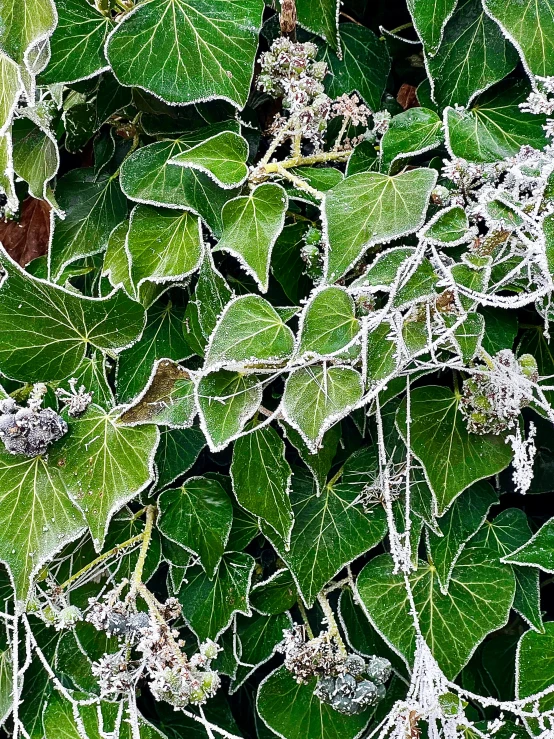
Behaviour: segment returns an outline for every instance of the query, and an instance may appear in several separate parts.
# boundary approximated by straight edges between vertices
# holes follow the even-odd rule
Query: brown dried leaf
[[[174,428],[184,428],[191,425],[194,414],[194,384],[189,372],[171,360],[163,359],[156,362],[149,384],[135,402],[122,413],[118,420],[123,424],[132,425],[151,423],[170,426]]]
[[[420,107],[416,92],[417,88],[404,82],[400,88],[397,95],[397,101],[404,110],[415,107]]]
[[[22,266],[26,266],[32,260],[47,253],[48,249],[50,229],[50,206],[44,201],[29,197],[22,202],[20,220],[4,221],[0,219],[0,241],[10,256]]]

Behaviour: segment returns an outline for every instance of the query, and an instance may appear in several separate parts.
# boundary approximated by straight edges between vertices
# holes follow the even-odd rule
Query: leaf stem
[[[334,476],[328,481],[327,486],[330,490],[341,476],[343,472],[344,466],[341,466]]]
[[[310,625],[307,613],[304,605],[300,596],[299,596],[297,600],[297,604],[303,620],[307,632],[310,639],[314,639],[314,635]]]

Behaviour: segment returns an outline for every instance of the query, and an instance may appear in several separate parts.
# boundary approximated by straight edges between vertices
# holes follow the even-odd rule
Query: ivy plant
[[[553,299],[554,289],[554,0],[279,0],[0,0],[0,737],[17,739],[272,739],[547,739],[554,736],[554,408]]]

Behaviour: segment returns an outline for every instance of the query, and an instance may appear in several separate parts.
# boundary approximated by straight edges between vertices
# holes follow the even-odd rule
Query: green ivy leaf
[[[293,523],[293,516],[288,494],[292,476],[291,469],[285,458],[285,445],[275,430],[269,426],[265,426],[236,440],[234,444],[231,471],[233,490],[240,505],[251,513],[261,518],[274,529],[287,542]]]
[[[440,108],[457,104],[465,106],[478,94],[503,78],[513,70],[518,60],[517,52],[505,38],[495,22],[488,17],[484,11],[480,0],[463,0],[447,23],[441,44],[435,56],[427,60],[428,69],[432,87],[432,95]]]
[[[554,10],[550,0],[522,0],[516,4],[499,2],[501,0],[484,0],[483,5],[486,11],[500,26],[505,34],[518,50],[526,69],[531,75],[540,76],[554,75]]]
[[[515,339],[518,332],[518,322],[517,317],[504,309],[485,306],[480,309],[480,313],[484,316],[486,329],[484,334],[482,343],[483,347],[489,354],[494,355],[503,348],[512,348]]]
[[[515,550],[504,556],[502,561],[513,564],[517,564],[528,567],[537,567],[542,570],[549,573],[554,573],[554,517],[545,522],[541,527],[533,536],[533,537]]]
[[[54,463],[41,457],[29,458],[9,454],[2,449],[0,453],[0,508],[3,512],[0,517],[3,535],[0,541],[0,559],[8,568],[14,586],[16,599],[25,601],[33,579],[44,565],[69,542],[75,540],[84,530],[84,520],[70,500],[65,482],[61,473]]]
[[[424,257],[407,280],[401,278],[395,293],[392,304],[396,308],[407,307],[417,302],[434,296],[436,292],[435,287],[439,280],[430,261]]]
[[[289,375],[286,382],[282,402],[282,411],[286,421],[298,431],[309,450],[315,453],[326,431],[349,412],[362,398],[362,381],[358,372],[348,366],[314,366],[295,370]]]
[[[324,208],[329,246],[326,253],[325,273],[327,281],[334,282],[348,272],[371,246],[378,243],[384,243],[416,231],[423,224],[431,192],[437,179],[437,174],[434,170],[419,168],[393,177],[373,172],[366,172],[348,177],[326,194]]]
[[[541,150],[547,143],[543,127],[546,117],[520,111],[519,104],[525,101],[530,91],[528,85],[522,80],[498,86],[480,96],[472,107],[466,111],[459,109],[449,108],[444,112],[448,135],[448,146],[454,157],[461,157],[473,162],[493,162],[516,155],[524,144]]]
[[[31,13],[29,7],[17,0],[3,0],[0,10],[0,49],[19,65],[30,63],[30,59],[27,55],[30,50],[51,35],[56,25],[56,9],[52,0],[37,0],[33,4]]]
[[[247,273],[253,277],[261,292],[267,292],[269,280],[269,270],[272,252],[276,241],[283,228],[285,214],[288,204],[287,195],[280,185],[270,183],[257,186],[247,195],[234,198],[224,205],[221,214],[223,228],[217,249],[229,252],[237,258]]]
[[[137,340],[142,331],[144,323],[144,309],[120,291],[105,299],[85,298],[25,273],[12,262],[0,254],[0,263],[8,274],[0,287],[0,301],[3,307],[0,317],[0,369],[7,376],[30,382],[61,380],[71,376],[81,363],[88,345],[107,352],[116,351]]]
[[[386,172],[392,172],[402,166],[405,160],[436,148],[441,145],[444,137],[442,121],[434,111],[421,107],[407,110],[391,118],[390,124],[381,141],[381,169]]]
[[[212,369],[224,366],[240,369],[245,364],[250,363],[254,365],[280,363],[287,359],[292,353],[294,346],[294,337],[289,327],[285,325],[272,305],[258,295],[245,295],[236,298],[227,304],[216,325],[207,347],[205,368]]]
[[[393,282],[395,282],[400,268],[408,258],[414,256],[416,249],[412,247],[401,246],[387,249],[377,255],[363,275],[358,278],[351,283],[351,288],[371,288],[371,292],[384,291],[389,291]]]
[[[368,378],[375,381],[383,380],[394,373],[398,365],[397,350],[396,342],[388,337],[391,333],[392,327],[388,322],[383,322],[376,328],[368,333],[367,338],[367,368]]]
[[[294,606],[297,601],[298,596],[296,586],[291,573],[288,569],[282,569],[277,571],[266,580],[255,584],[252,589],[250,595],[250,603],[255,610],[264,615],[275,615],[288,610]]]
[[[199,381],[196,393],[196,400],[200,418],[200,424],[212,451],[220,451],[241,432],[247,422],[254,414],[259,407],[262,397],[262,390],[258,379],[254,376],[237,373],[226,370],[220,370],[203,376]]]
[[[471,237],[471,232],[469,232],[469,222],[467,214],[462,207],[456,205],[440,210],[426,226],[423,233],[426,239],[437,245],[444,246],[455,246],[468,241]]]
[[[428,55],[433,56],[437,51],[442,40],[444,28],[455,9],[458,0],[407,0],[407,4],[416,30],[423,44],[425,51]]]
[[[378,544],[386,534],[387,528],[385,513],[382,507],[376,507],[368,516],[360,506],[355,504],[359,491],[349,484],[327,485],[319,495],[312,480],[296,472],[293,478],[291,499],[295,523],[291,535],[290,549],[264,527],[265,533],[275,545],[280,556],[292,573],[306,606],[311,606],[322,588],[346,565]]]
[[[117,421],[118,411],[108,413],[98,406],[92,404],[85,413],[71,422],[71,432],[50,453],[52,463],[60,467],[61,475],[72,499],[83,513],[91,532],[96,550],[101,551],[109,523],[114,513],[146,487],[154,478],[153,460],[159,438],[158,429],[154,426],[125,427]]]
[[[378,151],[379,147],[372,141],[364,140],[356,145],[348,160],[346,168],[346,176],[350,176],[361,172],[376,171],[379,169],[379,160]]]
[[[487,549],[466,547],[453,568],[448,594],[442,595],[434,567],[422,561],[417,570],[409,575],[416,610],[423,635],[435,658],[447,677],[453,680],[469,660],[475,649],[489,633],[505,625],[514,598],[515,582],[510,570],[498,562],[495,552]],[[394,565],[390,556],[380,555],[367,564],[358,576],[357,585],[358,593],[372,623],[408,664],[412,663],[415,650],[416,636],[403,574],[393,574]]]
[[[429,386],[414,389],[411,394],[411,419],[410,442],[413,453],[423,465],[427,479],[435,497],[439,516],[445,512],[460,493],[475,482],[498,473],[510,464],[512,452],[502,436],[469,434],[459,408],[459,399],[446,387]],[[403,439],[407,439],[406,400],[397,411],[397,424]]]
[[[184,104],[215,98],[224,98],[240,109],[245,105],[249,92],[263,9],[262,0],[247,0],[241,3],[236,0],[214,0],[209,4],[196,0],[151,0],[136,7],[134,12],[127,14],[109,37],[106,48],[107,56],[115,75],[121,84],[143,88],[172,104]]]
[[[485,322],[483,316],[477,313],[468,313],[465,319],[454,331],[452,338],[456,348],[464,362],[470,362],[478,353],[481,345],[485,330]],[[444,314],[445,326],[450,327],[457,323],[457,318],[453,315]]]
[[[450,508],[437,522],[440,534],[427,531],[427,540],[429,556],[435,568],[442,594],[447,592],[452,571],[467,542],[471,539],[483,524],[491,506],[498,502],[498,495],[491,485],[485,482],[477,482],[461,494],[454,502]]]
[[[203,434],[196,426],[184,429],[160,428],[160,440],[155,457],[155,466],[157,471],[156,482],[156,489],[162,489],[170,485],[179,477],[187,472],[194,464],[205,444],[205,439]]]
[[[89,78],[109,68],[104,53],[104,46],[107,36],[113,25],[110,19],[84,0],[55,0],[58,14],[58,24],[50,40],[51,56],[46,70],[41,74],[40,83],[44,85],[73,82]]]
[[[340,28],[340,46],[343,54],[340,59],[330,46],[319,44],[320,48],[318,59],[327,63],[329,71],[324,83],[327,94],[333,99],[342,95],[357,92],[371,110],[378,110],[381,106],[381,99],[386,86],[391,64],[386,44],[379,40],[372,31],[359,24],[349,23],[341,23]]]
[[[317,288],[310,298],[303,312],[300,320],[298,354],[302,355],[306,354],[322,356],[335,354],[353,341],[359,331],[359,322],[356,318],[354,302],[351,296],[341,287],[334,286]]]
[[[270,659],[274,653],[276,648],[283,641],[283,631],[291,626],[291,619],[289,614],[282,613],[275,615],[264,615],[254,614],[250,617],[237,616],[237,637],[239,641],[240,655],[240,663],[231,684],[229,691],[230,695],[234,694],[259,667]]]
[[[242,185],[246,179],[249,172],[246,163],[249,151],[246,139],[232,131],[224,131],[176,155],[168,161],[170,165],[176,165],[188,168],[197,169],[213,178],[220,187],[229,189]]]
[[[138,396],[145,388],[151,376],[154,363],[163,358],[181,361],[190,355],[190,349],[186,341],[182,330],[184,311],[170,302],[165,303],[157,303],[148,310],[146,324],[140,340],[120,353],[118,359],[116,383],[118,402],[127,403]]]
[[[367,725],[372,713],[371,708],[355,716],[349,716],[339,713],[330,706],[322,702],[314,695],[315,679],[303,684],[298,684],[284,666],[278,668],[262,681],[259,687],[256,704],[259,715],[268,728],[282,739],[354,739],[361,734]]]
[[[21,85],[17,65],[8,57],[0,53],[0,135],[3,135],[10,126],[12,115],[16,106],[21,90]]]
[[[111,231],[127,216],[127,203],[117,180],[106,174],[96,175],[93,168],[82,168],[70,171],[58,183],[56,189],[56,198],[60,208],[65,212],[65,218],[56,222],[49,254],[50,269],[53,279],[58,279],[67,265],[78,259],[95,254],[106,249]]]
[[[211,581],[200,566],[193,566],[187,570],[187,583],[179,593],[179,600],[181,604],[183,617],[201,642],[209,638],[215,640],[228,628],[234,613],[250,614],[248,596],[252,575],[255,565],[254,559],[246,553],[231,552],[224,555],[214,577]]]
[[[509,557],[511,552],[521,547],[531,538],[532,534],[526,514],[522,510],[511,508],[503,511],[491,522],[486,521],[484,525],[476,535],[472,543],[477,546],[485,546],[497,551],[502,560]],[[522,567],[512,566],[516,581],[516,590],[513,607],[530,625],[538,631],[544,631],[542,620],[540,604],[539,571],[533,567]]]
[[[333,49],[337,50],[339,43],[338,20],[339,22],[339,5],[337,0],[318,0],[314,3],[313,0],[298,0],[296,7],[298,22],[302,27],[324,39]]]
[[[159,497],[160,519],[158,525],[163,535],[188,551],[199,556],[201,564],[209,578],[213,578],[225,549],[231,528],[233,515],[231,502],[227,494],[216,480],[200,477],[190,477],[180,488],[166,491]]]
[[[160,141],[143,147],[129,156],[122,165],[120,179],[122,190],[130,199],[141,203],[189,210],[201,216],[216,236],[220,235],[222,229],[221,210],[224,204],[238,193],[234,191],[221,189],[208,175],[196,170],[167,164],[178,153],[187,149],[188,145],[178,139],[171,141]]]
[[[516,696],[520,699],[539,693],[551,687],[554,681],[554,622],[550,622],[545,625],[545,631],[542,635],[530,630],[523,634],[518,644],[516,660]],[[551,711],[554,706],[554,693],[550,693],[540,699],[537,707],[539,711],[545,713]],[[543,728],[535,718],[527,719],[532,727],[534,735],[538,735]],[[531,708],[530,704],[525,708]]]
[[[13,150],[13,166],[16,174],[29,184],[29,193],[34,197],[40,199],[47,199],[47,186],[58,170],[59,164],[59,156],[57,143],[53,135],[45,131],[28,118],[19,118],[13,122],[12,130]]]
[[[203,252],[200,220],[188,212],[157,208],[144,205],[136,205],[131,214],[129,228],[126,239],[126,249],[129,256],[131,279],[137,292],[145,282],[161,283],[181,280],[199,268]]]

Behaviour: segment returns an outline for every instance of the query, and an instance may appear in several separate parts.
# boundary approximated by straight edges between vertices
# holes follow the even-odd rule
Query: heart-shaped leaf
[[[291,469],[285,458],[285,444],[273,428],[266,426],[236,440],[234,444],[232,462],[230,471],[233,483],[233,490],[240,505],[251,513],[261,518],[274,529],[287,542],[294,521],[289,497],[289,491],[292,474]]]
[[[515,583],[512,571],[500,564],[494,551],[483,548],[470,548],[466,547],[453,568],[448,594],[442,595],[434,567],[421,561],[416,572],[409,575],[414,602],[422,633],[440,667],[449,679],[453,679],[466,664],[476,648],[489,633],[501,627],[507,622],[515,591]],[[416,635],[403,574],[393,574],[394,565],[389,555],[380,555],[365,566],[358,577],[357,588],[362,603],[375,627],[408,664],[412,663],[415,651]]]
[[[311,606],[324,585],[346,565],[378,544],[386,534],[387,526],[383,507],[375,507],[368,516],[360,504],[356,504],[359,492],[357,487],[347,484],[326,485],[320,495],[312,480],[298,473],[294,475],[291,499],[295,523],[291,534],[290,549],[263,527],[266,534],[274,543],[281,557],[292,573],[305,603]]]
[[[159,439],[158,429],[152,425],[132,427],[124,426],[117,421],[118,411],[109,413],[98,406],[92,404],[85,413],[71,423],[71,431],[50,454],[53,463],[60,467],[60,473],[72,499],[82,511],[91,532],[96,550],[101,551],[109,523],[114,513],[146,487],[154,478],[153,460]]]
[[[236,197],[225,204],[221,213],[223,229],[217,248],[230,253],[238,259],[244,268],[256,281],[261,291],[266,292],[268,288],[270,262],[274,245],[283,227],[288,200],[282,186],[270,183],[257,186],[248,195]]]
[[[228,189],[241,185],[246,179],[248,172],[246,161],[248,157],[248,146],[246,140],[241,136],[231,131],[225,131],[178,154],[169,160],[169,164],[200,170],[213,178],[220,187]]]
[[[336,281],[352,268],[371,245],[378,243],[386,243],[396,238],[414,232],[423,224],[431,192],[436,182],[437,173],[429,169],[419,168],[393,177],[373,172],[365,172],[349,177],[326,193],[324,208],[329,245],[326,254],[326,277],[329,282]]]
[[[299,432],[310,451],[316,452],[326,430],[347,414],[362,398],[362,378],[354,369],[344,366],[314,366],[296,370],[289,375],[286,382],[282,403],[282,410],[286,420]]]
[[[459,398],[446,387],[428,386],[415,389],[411,394],[411,413],[410,444],[413,452],[423,465],[429,483],[435,497],[439,516],[445,512],[460,493],[475,482],[498,473],[510,464],[512,452],[502,436],[469,434],[459,408]],[[403,437],[407,438],[407,422],[406,401],[399,408],[397,414],[397,425]]]
[[[167,538],[191,552],[199,555],[201,564],[209,578],[213,578],[222,556],[230,533],[233,515],[231,502],[227,494],[216,480],[200,477],[191,477],[178,489],[165,491],[159,498],[159,504],[161,516],[159,523],[160,530]]]
[[[205,367],[211,369],[224,366],[237,369],[248,363],[255,365],[281,363],[292,355],[294,344],[293,332],[283,322],[278,314],[269,302],[256,295],[245,295],[230,301],[225,308],[215,327],[207,349]]]
[[[115,75],[122,84],[146,89],[166,101],[176,104],[185,104],[218,97],[228,100],[239,108],[244,106],[249,92],[263,11],[262,0],[247,0],[241,3],[234,0],[214,0],[208,5],[198,0],[151,0],[138,6],[126,15],[109,37],[106,47],[107,56]]]

